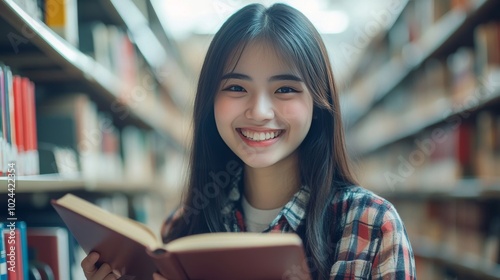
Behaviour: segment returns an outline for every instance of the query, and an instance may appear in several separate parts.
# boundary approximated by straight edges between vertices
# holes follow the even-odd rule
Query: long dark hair
[[[285,58],[293,63],[300,73],[314,100],[313,119],[309,132],[299,147],[299,163],[301,183],[308,186],[311,191],[305,224],[302,234],[311,269],[316,279],[327,279],[331,264],[331,251],[335,245],[325,233],[329,233],[336,223],[332,218],[331,201],[336,190],[341,186],[354,185],[355,181],[349,167],[349,161],[346,153],[338,95],[336,91],[333,75],[327,52],[319,34],[308,19],[298,10],[283,4],[275,4],[268,8],[258,4],[251,4],[239,10],[229,18],[215,35],[208,50],[199,79],[194,107],[193,125],[194,133],[190,162],[190,173],[188,190],[184,200],[184,216],[174,224],[165,241],[172,240],[179,237],[198,233],[224,231],[221,220],[221,206],[227,194],[223,188],[207,193],[207,186],[213,186],[214,180],[213,173],[227,169],[229,163],[243,163],[227,146],[217,131],[214,115],[214,101],[223,72],[234,57],[238,57],[249,42],[260,40],[270,43]]]

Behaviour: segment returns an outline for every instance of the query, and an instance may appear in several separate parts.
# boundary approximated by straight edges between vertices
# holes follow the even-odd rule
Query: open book
[[[158,271],[169,280],[188,279],[215,279],[219,280],[230,279],[310,279],[310,276],[301,239],[295,234],[290,233],[286,234],[276,233],[263,234],[259,233],[213,233],[193,235],[177,239],[164,245],[160,238],[144,225],[131,219],[116,215],[71,194],[67,194],[58,200],[52,200],[52,204],[75,238],[86,253],[96,250],[100,255],[99,263],[107,263],[123,274],[122,279],[133,279],[137,280],[152,279],[153,272]]]

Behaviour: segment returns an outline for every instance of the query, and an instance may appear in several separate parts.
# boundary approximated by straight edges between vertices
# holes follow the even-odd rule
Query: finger
[[[110,274],[106,276],[103,280],[116,280],[120,278],[116,275],[114,274]]]
[[[160,274],[155,272],[153,275],[153,280],[168,280],[165,278],[161,275]]]
[[[112,269],[110,265],[106,263],[105,263],[101,265],[95,274],[94,273],[93,279],[117,279],[116,277],[114,278],[105,278],[111,275],[112,276],[116,276],[112,273]]]
[[[116,270],[118,269],[113,269],[112,272],[114,274],[118,277],[116,278],[120,278],[122,276],[120,271]]]
[[[97,270],[95,264],[99,258],[99,254],[95,252],[91,252],[88,256],[83,259],[81,263],[81,266],[86,277],[88,278],[92,276]]]

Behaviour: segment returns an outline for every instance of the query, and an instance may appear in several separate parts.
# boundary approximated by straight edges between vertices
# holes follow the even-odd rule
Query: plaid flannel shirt
[[[414,258],[411,246],[404,226],[397,212],[390,202],[359,186],[352,186],[338,190],[332,202],[333,215],[340,217],[342,232],[340,240],[330,248],[328,252],[334,252],[334,262],[330,272],[330,280],[363,279],[370,279],[387,280],[391,279],[404,280],[411,280],[416,279]],[[305,223],[306,213],[306,206],[309,200],[310,192],[309,187],[302,187],[283,208],[278,215],[264,232],[296,232],[299,226]],[[224,215],[224,225],[227,231],[236,232],[245,231],[244,214],[241,209],[239,190],[236,183],[231,191],[226,204],[222,211]],[[172,221],[183,216],[180,209],[167,219],[162,230],[163,237],[168,231]],[[292,279],[301,279],[296,277]]]

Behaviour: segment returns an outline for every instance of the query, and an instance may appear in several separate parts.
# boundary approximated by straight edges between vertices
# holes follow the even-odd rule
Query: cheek
[[[234,106],[234,102],[230,102],[232,101],[226,98],[220,97],[215,99],[214,108],[214,114],[217,126],[220,127],[220,125],[225,125],[231,122],[231,121],[237,113],[236,110],[237,106]]]
[[[312,115],[313,107],[311,102],[289,102],[283,106],[282,111],[282,115],[288,122],[296,124],[305,127],[309,127],[312,120]]]

